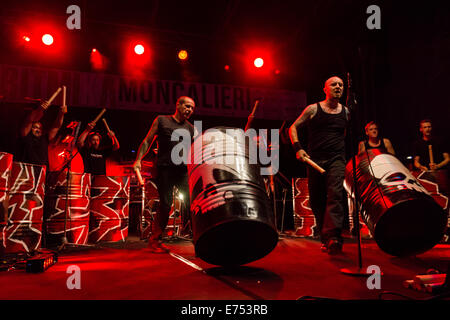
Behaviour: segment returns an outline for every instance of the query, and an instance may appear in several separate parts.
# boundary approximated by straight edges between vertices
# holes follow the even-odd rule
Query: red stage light
[[[258,68],[261,68],[263,66],[264,62],[265,61],[261,58],[256,58],[254,61],[254,66]]]
[[[224,68],[225,71],[229,71],[230,70],[230,66],[229,65],[225,65]]]
[[[140,44],[139,44],[135,46],[134,49],[135,53],[139,55],[142,55],[144,52],[144,46]]]
[[[278,69],[277,69],[273,72],[277,75],[281,74],[280,73],[280,70]]]
[[[23,36],[22,39],[27,42],[30,42],[31,39],[27,36]]]
[[[180,50],[178,54],[178,58],[181,60],[186,60],[188,58],[188,54],[186,50]]]
[[[53,41],[53,37],[49,34],[44,34],[42,37],[42,42],[46,45],[52,45],[54,40]]]
[[[96,48],[94,48],[93,47],[92,52],[97,52]]]

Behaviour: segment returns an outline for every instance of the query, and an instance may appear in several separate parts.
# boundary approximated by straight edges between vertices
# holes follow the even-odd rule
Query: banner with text
[[[256,113],[256,118],[279,120],[294,120],[306,106],[306,94],[302,92],[263,88],[253,88],[229,85],[198,83],[164,80],[139,79],[116,75],[72,71],[8,65],[0,65],[0,94],[6,102],[26,102],[25,97],[48,99],[59,86],[65,85],[67,89],[67,106],[73,106],[136,110],[169,114],[174,112],[175,103],[178,97],[184,95],[192,97],[196,103],[195,113],[199,115],[229,117],[247,117],[251,111],[256,98],[263,98]],[[58,104],[62,100],[61,95],[52,104]]]

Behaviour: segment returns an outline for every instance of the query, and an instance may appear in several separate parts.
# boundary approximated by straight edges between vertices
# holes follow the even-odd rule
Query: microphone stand
[[[69,245],[76,245],[68,243],[67,234],[67,223],[69,207],[70,198],[69,193],[71,186],[70,180],[71,176],[71,165],[72,161],[78,152],[72,155],[76,142],[78,138],[79,132],[81,126],[81,122],[79,122],[75,130],[74,138],[69,150],[69,156],[68,160],[64,166],[62,167],[57,176],[61,173],[67,168],[66,181],[66,200],[65,205],[64,228],[64,232],[62,240],[62,244],[58,247],[58,251],[62,250]],[[90,247],[90,245],[82,245],[85,246]]]
[[[356,139],[356,109],[357,102],[354,95],[352,91],[352,85],[350,75],[350,73],[347,73],[347,80],[348,84],[347,95],[347,100],[346,104],[349,109],[350,113],[350,126],[351,146],[350,151],[352,154],[352,162],[354,201],[353,199],[354,205],[353,206],[354,208],[353,219],[357,221],[353,223],[356,229],[358,249],[358,266],[351,268],[344,268],[340,270],[343,274],[351,276],[355,276],[368,277],[369,275],[366,270],[363,270],[362,257],[361,244],[360,225],[359,220],[360,216],[359,209],[359,194],[357,186],[356,155],[354,148],[357,142]]]

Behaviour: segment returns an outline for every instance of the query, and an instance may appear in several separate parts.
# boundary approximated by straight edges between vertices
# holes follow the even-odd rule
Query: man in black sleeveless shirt
[[[389,139],[380,137],[379,134],[378,125],[374,121],[370,121],[365,127],[365,132],[368,139],[360,142],[358,148],[358,154],[362,153],[369,149],[378,149],[385,153],[389,153],[395,155],[394,149]]]
[[[20,137],[18,141],[18,149],[15,155],[15,161],[18,161],[33,164],[48,166],[48,144],[53,141],[62,125],[64,118],[64,114],[67,113],[67,106],[61,106],[54,122],[48,132],[44,132],[42,123],[40,121],[49,106],[48,102],[42,101],[39,106],[32,111],[27,117],[20,130]]]
[[[308,166],[308,185],[311,208],[314,214],[322,243],[322,250],[332,254],[341,253],[343,241],[341,234],[344,220],[343,193],[343,182],[345,174],[345,136],[348,119],[348,109],[339,102],[344,90],[343,80],[335,76],[330,78],[325,83],[324,90],[327,100],[307,106],[303,112],[290,128],[290,138],[296,152],[296,158],[304,162],[308,157],[327,171],[323,174]],[[308,141],[308,153],[304,150],[299,141],[297,128],[303,125],[307,125]]]
[[[170,211],[173,200],[173,189],[175,185],[182,194],[186,211],[189,215],[190,204],[188,182],[187,167],[185,163],[178,163],[172,159],[172,149],[181,141],[172,141],[172,136],[175,130],[180,129],[188,130],[191,139],[190,144],[194,136],[194,127],[188,120],[194,112],[195,106],[195,102],[190,97],[182,96],[176,101],[176,110],[173,115],[163,116],[158,116],[154,121],[147,135],[140,146],[134,166],[135,169],[141,169],[141,161],[144,157],[150,148],[154,138],[158,139],[157,175],[156,182],[160,200],[159,207],[152,225],[152,234],[149,240],[149,247],[152,252],[157,253],[165,253],[169,250],[161,244],[161,239],[162,235],[167,225]],[[186,157],[189,155],[179,155]]]

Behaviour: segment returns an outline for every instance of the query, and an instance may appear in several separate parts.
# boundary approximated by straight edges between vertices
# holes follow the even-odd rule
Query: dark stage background
[[[364,124],[373,119],[379,123],[382,135],[391,140],[399,158],[405,163],[413,141],[419,137],[418,124],[422,118],[432,118],[434,132],[448,140],[449,100],[448,80],[450,68],[450,23],[448,6],[445,1],[429,1],[420,3],[401,1],[240,1],[236,0],[196,1],[39,1],[3,1],[0,19],[0,64],[35,66],[93,72],[89,60],[90,50],[95,47],[106,56],[108,62],[105,73],[128,75],[133,71],[124,66],[124,44],[131,36],[150,39],[152,63],[145,71],[150,78],[285,89],[307,92],[307,104],[323,99],[323,82],[332,75],[339,75],[346,83],[346,72],[351,73],[358,103],[356,117],[358,129],[357,139],[362,139]],[[132,160],[156,113],[121,110],[109,110],[107,119],[122,145],[118,159]],[[31,108],[32,104],[9,104],[0,99],[0,151],[13,152],[20,123]],[[25,49],[18,34],[29,27],[51,25],[60,38],[64,40],[64,47],[52,54]],[[272,56],[272,69],[265,74],[252,72],[247,59],[249,50],[261,47]],[[204,120],[203,129],[219,125],[245,127],[246,118],[201,117],[194,114],[192,120]],[[96,116],[98,109],[70,106],[65,121],[82,120],[84,126]],[[82,13],[81,30],[68,30],[65,26],[67,17],[66,8],[73,4],[79,5]],[[367,6],[377,4],[381,10],[381,30],[369,30],[366,26]],[[303,171],[291,156],[282,169],[296,175],[302,175]],[[281,121],[259,120],[254,124],[261,128],[280,128]],[[181,64],[176,58],[176,51],[185,47],[190,53],[188,63]],[[55,116],[56,106],[46,114],[45,123]],[[231,66],[229,71],[224,70],[225,63]],[[285,119],[290,124],[296,119]]]

